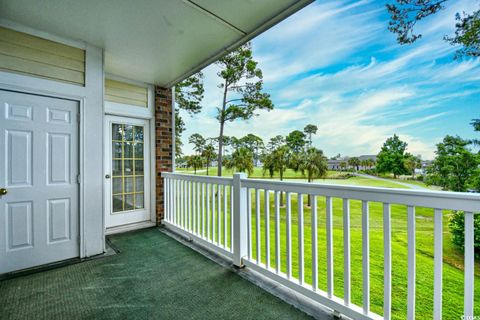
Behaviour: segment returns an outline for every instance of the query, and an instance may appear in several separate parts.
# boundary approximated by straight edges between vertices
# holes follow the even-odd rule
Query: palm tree
[[[339,163],[339,165],[343,172],[347,167],[347,162],[343,161]]]
[[[272,159],[274,171],[279,171],[280,181],[283,181],[284,172],[285,172],[290,164],[291,156],[291,150],[285,145],[281,145],[283,146],[280,146],[272,152]],[[283,192],[280,192],[280,206],[283,206]]]
[[[192,155],[187,158],[187,167],[190,167],[194,169],[194,174],[196,175],[197,168],[201,168],[203,164],[203,160],[201,156],[196,155]]]
[[[233,153],[231,159],[226,163],[226,167],[230,169],[235,168],[240,172],[247,172],[249,176],[250,176],[253,171],[253,154],[248,149],[244,147],[240,147]]]
[[[355,171],[358,171],[359,170],[360,160],[358,157],[353,157],[349,159],[348,160],[348,164],[353,167],[354,167]]]
[[[273,178],[275,172],[275,168],[273,158],[273,153],[264,153],[261,158],[263,166],[263,174],[264,176],[267,171],[269,172],[269,177],[272,178]]]
[[[209,167],[213,159],[215,159],[216,155],[217,155],[214,147],[211,143],[204,148],[202,155],[204,157],[207,169],[207,177],[209,174]]]
[[[407,170],[412,174],[412,178],[415,178],[415,169],[420,169],[421,167],[421,158],[416,156],[410,155],[408,155],[404,161],[404,165]]]
[[[298,169],[302,172],[303,175],[307,177],[307,181],[310,183],[316,178],[325,177],[328,168],[327,163],[327,158],[324,156],[323,151],[313,147],[312,147],[301,153],[300,158],[299,165]],[[310,206],[311,204],[311,196],[309,196],[307,205]]]

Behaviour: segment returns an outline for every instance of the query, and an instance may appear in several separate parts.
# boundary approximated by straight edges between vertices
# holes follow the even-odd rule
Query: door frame
[[[152,161],[152,143],[154,142],[151,136],[151,121],[148,119],[137,118],[125,116],[105,115],[104,120],[104,167],[105,175],[110,175],[110,179],[104,178],[104,215],[106,234],[110,234],[120,232],[151,226],[156,222],[152,220],[154,212],[151,199],[152,193],[151,182],[154,176]],[[144,126],[144,144],[148,144],[144,151],[147,155],[144,158],[144,166],[145,172],[144,177],[148,177],[148,181],[144,180],[144,208],[148,215],[149,219],[110,227],[107,226],[107,216],[111,214],[111,202],[112,192],[111,192],[113,177],[111,171],[112,154],[111,141],[111,125],[114,123],[140,125]]]
[[[85,160],[84,162],[85,156],[85,114],[86,98],[64,93],[52,92],[51,91],[47,92],[29,87],[20,87],[8,84],[11,74],[0,72],[0,89],[3,90],[25,94],[48,97],[58,99],[74,101],[78,103],[79,122],[78,129],[78,164],[79,176],[78,209],[78,233],[80,238],[78,242],[79,248],[79,257],[83,258],[87,256],[86,252],[85,233],[86,226],[85,225],[84,203],[85,199]],[[72,177],[73,179],[77,179],[77,177]],[[36,78],[32,81],[35,82]],[[12,75],[14,77],[17,75]]]

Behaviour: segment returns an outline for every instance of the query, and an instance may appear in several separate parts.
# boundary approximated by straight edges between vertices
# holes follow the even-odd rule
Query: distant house
[[[347,163],[347,169],[353,169],[352,167],[348,165],[348,161],[351,157],[346,156],[336,159],[329,159],[327,162],[328,170],[342,170],[341,163],[343,162]],[[362,155],[357,157],[362,161],[360,162],[371,159],[372,160],[376,163],[377,156],[375,155]],[[368,167],[360,165],[359,170],[371,169],[375,168],[375,165]]]

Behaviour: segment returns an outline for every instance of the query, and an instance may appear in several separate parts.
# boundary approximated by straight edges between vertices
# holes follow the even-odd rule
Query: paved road
[[[388,179],[370,175],[366,174],[357,173],[353,173],[357,176],[368,178],[376,180],[386,181],[396,183],[400,185],[402,185],[412,189],[423,190],[431,190],[429,189],[418,185],[401,182],[397,180]]]

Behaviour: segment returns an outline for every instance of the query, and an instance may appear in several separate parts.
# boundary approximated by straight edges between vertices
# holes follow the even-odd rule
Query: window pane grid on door
[[[142,126],[137,126],[125,124],[112,124],[112,190],[113,212],[120,212],[144,208],[144,129]]]

